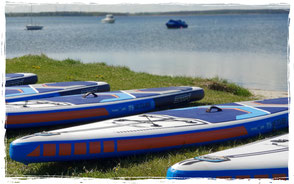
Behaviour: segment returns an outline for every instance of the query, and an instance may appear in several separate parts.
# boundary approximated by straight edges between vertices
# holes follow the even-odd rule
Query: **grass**
[[[191,106],[209,104],[217,104],[256,99],[249,91],[239,86],[218,78],[208,79],[185,77],[176,77],[153,75],[145,73],[132,72],[129,68],[122,66],[110,66],[103,63],[94,63],[84,64],[76,60],[68,59],[61,61],[54,60],[44,55],[27,55],[19,58],[7,59],[6,64],[6,73],[29,72],[37,74],[39,78],[38,83],[85,80],[86,81],[95,80],[104,81],[109,83],[112,90],[147,88],[185,85],[202,87],[205,91],[205,98],[197,102],[194,102],[186,106]],[[221,144],[208,145],[199,147],[189,147],[166,152],[145,154],[119,158],[114,158],[85,161],[65,162],[37,163],[26,165],[11,160],[9,156],[6,157],[6,176],[47,176],[70,177],[68,176],[81,177],[110,178],[121,178],[121,177],[133,179],[133,177],[157,177],[164,178],[168,167],[175,163],[187,158],[193,157],[225,149],[260,139],[265,136],[258,136],[251,139],[232,141]],[[6,131],[6,154],[9,155],[9,144],[14,140],[19,137],[37,132],[66,127],[64,126],[16,130],[10,130]]]

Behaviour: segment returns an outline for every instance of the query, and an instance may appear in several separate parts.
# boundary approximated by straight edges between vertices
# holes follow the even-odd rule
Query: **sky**
[[[159,0],[155,1],[149,0],[139,1],[139,3],[133,0],[124,1],[122,0],[107,0],[109,1],[101,0],[57,0],[14,0],[6,1],[5,11],[6,13],[29,12],[31,11],[31,5],[33,12],[45,12],[68,11],[98,12],[119,12],[123,13],[154,12],[181,11],[209,10],[222,9],[262,9],[266,8],[273,9],[289,9],[289,5],[287,0],[283,2],[276,1],[266,1],[256,0],[253,4],[253,1],[231,1],[227,0],[217,1],[208,0],[204,1],[198,0],[196,5],[195,1],[187,0]]]

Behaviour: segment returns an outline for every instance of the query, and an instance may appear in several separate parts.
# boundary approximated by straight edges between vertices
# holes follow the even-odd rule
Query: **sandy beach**
[[[255,96],[261,99],[279,98],[282,97],[288,97],[288,92],[282,91],[270,91],[266,90],[254,89],[249,89],[250,92]]]

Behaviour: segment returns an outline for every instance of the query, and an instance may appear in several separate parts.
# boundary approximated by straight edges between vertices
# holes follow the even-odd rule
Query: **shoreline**
[[[280,98],[283,97],[289,97],[289,95],[287,91],[273,91],[269,90],[253,89],[248,89],[252,94],[253,96],[258,98],[261,99]]]

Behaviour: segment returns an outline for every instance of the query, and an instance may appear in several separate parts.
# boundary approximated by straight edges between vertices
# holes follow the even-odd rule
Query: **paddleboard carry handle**
[[[98,97],[98,95],[93,92],[88,92],[82,96],[84,97],[82,98],[85,98],[91,94],[95,97]]]
[[[216,106],[213,105],[211,106],[207,109],[206,108],[206,112],[210,112],[208,113],[213,112],[215,112],[216,111],[212,111],[213,109],[217,109],[216,110],[217,113],[218,112],[222,111],[222,109]]]

